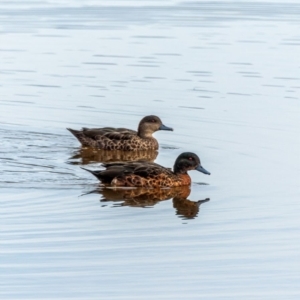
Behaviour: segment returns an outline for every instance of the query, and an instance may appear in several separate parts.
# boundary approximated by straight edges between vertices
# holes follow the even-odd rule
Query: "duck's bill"
[[[208,175],[212,174],[209,172],[200,165],[196,168],[196,170]]]
[[[173,131],[173,128],[166,126],[162,124],[159,128],[159,130],[162,130]]]

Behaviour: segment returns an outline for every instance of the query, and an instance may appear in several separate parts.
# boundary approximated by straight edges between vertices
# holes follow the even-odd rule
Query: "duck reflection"
[[[211,199],[207,198],[203,200],[193,201],[186,199],[175,197],[173,199],[173,206],[176,210],[176,215],[183,218],[184,219],[194,219],[198,214],[200,209],[200,205],[210,200]]]
[[[100,202],[119,202],[114,204],[114,207],[126,206],[137,207],[149,207],[153,206],[159,202],[166,200],[173,199],[173,206],[176,210],[176,215],[181,218],[188,219],[192,219],[197,217],[199,210],[200,205],[210,200],[207,197],[205,200],[193,201],[187,199],[191,191],[189,186],[182,186],[184,187],[179,187],[164,189],[148,189],[144,188],[130,189],[124,189],[104,188],[97,190],[93,191],[93,193],[99,193],[101,196]]]
[[[76,165],[84,165],[95,162],[106,162],[127,161],[146,160],[152,162],[157,158],[158,152],[155,150],[148,150],[132,151],[110,150],[99,150],[92,148],[82,148],[74,154],[70,159],[71,159],[70,163]],[[77,161],[71,161],[75,159]]]

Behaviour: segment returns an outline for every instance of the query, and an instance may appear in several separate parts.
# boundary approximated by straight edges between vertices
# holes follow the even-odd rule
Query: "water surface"
[[[110,3],[101,1],[6,1],[0,3],[0,124],[1,204],[0,291],[1,299],[275,299],[300,299],[299,189],[300,171],[299,163],[300,35],[300,4],[296,1],[121,1]],[[127,202],[123,195],[104,194],[97,189],[98,181],[78,166],[89,164],[90,168],[98,168],[98,153],[86,154],[66,128],[113,126],[136,129],[139,119],[148,114],[158,114],[165,124],[174,128],[175,132],[159,132],[155,134],[161,146],[155,161],[171,168],[176,157],[183,151],[192,151],[200,155],[203,166],[213,174],[206,176],[198,172],[191,172],[193,183],[187,199],[193,202],[210,198],[191,218],[183,214],[172,197],[157,202]]]

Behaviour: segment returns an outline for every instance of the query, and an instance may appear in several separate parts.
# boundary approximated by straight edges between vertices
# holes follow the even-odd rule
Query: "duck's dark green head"
[[[158,117],[154,115],[150,115],[145,117],[140,121],[138,128],[138,135],[141,137],[151,137],[153,133],[159,130],[164,130],[173,131],[173,129],[164,125],[159,117]]]
[[[181,154],[180,154],[176,160],[174,166],[174,173],[184,174],[185,173],[190,170],[196,170],[208,175],[210,175],[210,173],[201,166],[201,163],[199,157],[194,153],[189,152],[185,152]]]

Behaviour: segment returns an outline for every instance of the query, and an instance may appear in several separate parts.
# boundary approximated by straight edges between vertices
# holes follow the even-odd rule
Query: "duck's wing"
[[[111,163],[109,164],[103,164],[102,166],[106,168],[106,169],[94,175],[104,183],[106,182],[110,182],[116,177],[122,177],[134,174],[138,175],[135,170],[139,168],[140,163]]]
[[[118,175],[130,175],[132,174],[137,175],[141,177],[147,178],[148,177],[154,177],[163,174],[169,175],[173,174],[172,170],[170,168],[166,168],[158,164],[144,160],[139,160],[141,161],[129,162],[124,162],[108,164],[103,165],[108,169],[114,169],[118,168],[120,171],[122,168],[122,172]]]
[[[109,132],[126,132],[135,133],[136,135],[137,131],[125,128],[106,127],[100,128],[88,128],[84,127],[83,126],[82,131],[97,131],[106,133]]]
[[[148,163],[146,164],[142,164],[138,166],[133,170],[134,174],[145,178],[161,176],[161,175],[170,176],[174,175],[171,169],[170,168],[166,168],[160,165],[153,163]]]
[[[119,128],[96,128],[94,129],[83,129],[82,133],[87,137],[96,140],[100,138],[108,139],[113,140],[126,140],[131,139],[136,136],[136,132],[132,130],[124,130],[126,129],[119,130]]]
[[[111,131],[113,132],[108,132],[101,136],[104,138],[105,138],[116,141],[119,140],[129,140],[133,139],[137,137],[137,134],[129,131],[117,132],[119,131]]]
[[[125,136],[130,134],[132,135],[136,135],[137,133],[136,131],[124,128],[117,128],[109,127],[105,127],[103,128],[82,128],[82,133],[86,136],[94,139],[98,136],[105,136],[108,138],[110,138],[111,134],[113,137],[114,135],[118,136],[125,135]]]
[[[145,160],[139,160],[141,161],[125,162],[119,162],[105,163],[100,166],[102,166],[108,170],[112,169],[116,169],[125,171],[130,172],[128,171],[133,171],[141,165],[147,164],[151,164],[151,163]]]
[[[116,177],[120,178],[124,178],[128,176],[134,175],[139,176],[146,179],[149,178],[156,178],[160,176],[169,177],[175,175],[170,168],[166,168],[158,164],[146,161],[136,161],[134,162],[124,162],[108,163],[101,165],[107,169],[101,172],[101,178],[105,177],[111,179],[111,180]]]
[[[87,170],[90,172],[100,180],[104,184],[110,184],[118,186],[136,187],[137,186],[149,186],[149,179],[151,181],[150,185],[156,180],[165,180],[174,176],[174,173],[169,169],[154,163],[143,161],[139,161],[135,162],[126,162],[102,164],[104,165],[101,165],[107,169],[99,171],[95,171]]]

